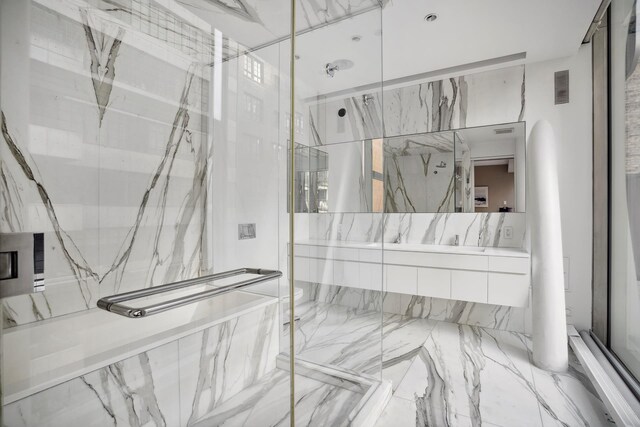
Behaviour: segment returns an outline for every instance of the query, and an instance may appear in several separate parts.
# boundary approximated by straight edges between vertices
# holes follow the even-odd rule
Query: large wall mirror
[[[516,122],[488,126],[388,138],[384,144],[385,194],[385,212],[404,213],[499,212],[525,212],[525,122]]]
[[[513,123],[401,136],[383,139],[373,139],[312,147],[296,145],[296,212],[316,213],[337,212],[440,213],[467,212],[525,212],[525,122]]]

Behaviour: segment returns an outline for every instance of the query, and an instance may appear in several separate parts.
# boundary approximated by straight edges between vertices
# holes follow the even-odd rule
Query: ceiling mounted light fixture
[[[424,18],[424,20],[428,22],[432,22],[438,19],[438,15],[434,13],[428,13]]]
[[[356,35],[351,38],[351,40],[354,42],[359,42],[361,40],[361,36],[357,35]]]

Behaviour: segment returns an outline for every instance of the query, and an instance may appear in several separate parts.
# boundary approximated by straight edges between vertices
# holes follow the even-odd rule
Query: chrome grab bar
[[[149,288],[103,297],[98,301],[97,306],[101,309],[131,318],[140,318],[152,315],[235,290],[278,278],[282,276],[282,271],[251,268],[243,268],[228,271]],[[212,281],[236,276],[243,274],[255,274],[260,276],[186,296],[138,308],[128,306],[122,303],[128,301],[158,294]]]

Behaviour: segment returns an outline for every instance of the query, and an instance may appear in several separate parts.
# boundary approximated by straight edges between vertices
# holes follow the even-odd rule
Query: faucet
[[[396,237],[393,242],[394,243],[399,244],[397,243],[401,243],[401,238],[402,236],[400,232],[399,231]]]
[[[457,233],[454,238],[454,244],[455,246],[459,246],[460,244],[460,237]]]

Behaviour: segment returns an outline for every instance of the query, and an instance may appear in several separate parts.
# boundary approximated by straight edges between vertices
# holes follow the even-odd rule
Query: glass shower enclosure
[[[381,10],[376,0],[352,9],[331,8],[321,14],[310,0],[280,1],[267,7],[258,0],[0,0],[0,254],[2,423],[6,426],[201,425],[316,425],[367,424],[391,392],[389,384],[382,380],[382,355]],[[327,34],[344,34],[350,27],[373,34],[364,44],[345,45],[335,36],[336,63],[315,64],[312,51]],[[378,126],[341,128],[333,115],[363,107]],[[350,78],[333,80],[331,76],[351,69]],[[340,59],[359,52],[356,65]]]

